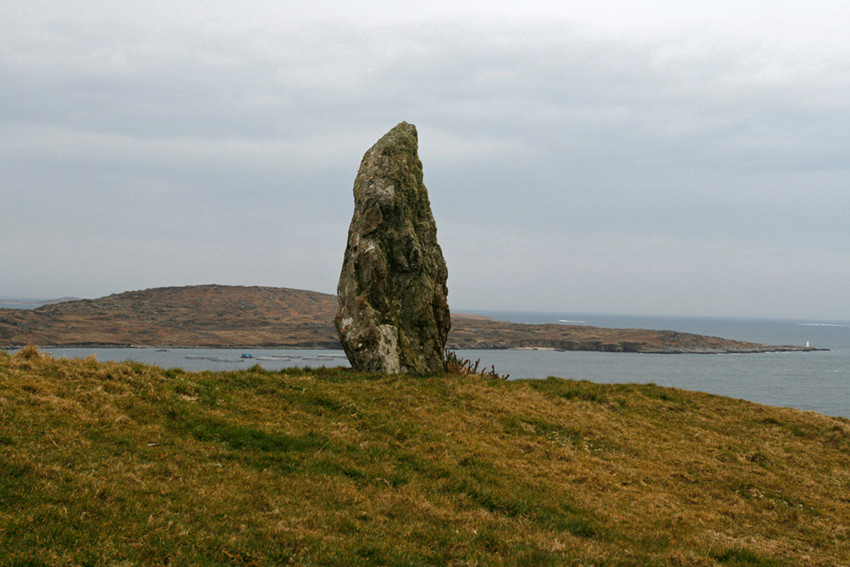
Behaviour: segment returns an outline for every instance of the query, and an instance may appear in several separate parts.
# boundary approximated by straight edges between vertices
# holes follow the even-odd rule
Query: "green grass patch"
[[[712,558],[724,565],[744,567],[780,567],[786,564],[775,559],[769,558],[744,548],[727,548],[711,555]]]
[[[212,441],[224,443],[231,448],[238,451],[269,453],[283,453],[303,451],[318,448],[328,440],[317,434],[310,432],[303,435],[288,435],[277,433],[271,433],[243,425],[230,423],[226,421],[203,417],[185,416],[175,416],[168,421],[171,426],[183,429],[195,438],[201,441]]]

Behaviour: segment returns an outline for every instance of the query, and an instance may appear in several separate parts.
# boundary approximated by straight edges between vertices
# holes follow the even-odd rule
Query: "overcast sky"
[[[451,308],[645,314],[850,319],[850,3],[839,1],[736,0],[695,3],[626,0],[493,2],[215,1],[0,0],[0,297],[92,297],[152,287],[209,283],[292,287],[334,293],[353,207],[352,185],[362,155],[380,136],[403,119],[417,125],[427,187],[448,269]]]

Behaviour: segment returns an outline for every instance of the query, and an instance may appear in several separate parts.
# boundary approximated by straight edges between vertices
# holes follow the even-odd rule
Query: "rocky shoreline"
[[[742,348],[666,348],[654,350],[649,348],[644,349],[638,348],[634,349],[624,348],[615,344],[598,345],[598,344],[577,343],[569,348],[541,347],[514,347],[478,345],[470,346],[448,346],[447,350],[500,350],[564,352],[571,351],[652,354],[746,354],[829,351],[829,348],[792,346],[794,345],[776,346],[754,344],[754,347]],[[62,344],[38,344],[39,348],[105,348],[138,349],[150,348],[165,349],[195,349],[199,348],[236,350],[241,349],[336,350],[342,350],[341,344],[292,345],[288,344],[267,345],[247,344],[213,345],[209,344],[199,345],[183,345],[157,344],[151,345],[116,343],[64,343]],[[0,349],[11,350],[22,348],[30,343],[1,345]]]

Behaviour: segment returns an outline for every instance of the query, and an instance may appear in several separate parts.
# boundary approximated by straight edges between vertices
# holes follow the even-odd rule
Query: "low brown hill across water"
[[[326,348],[341,348],[332,320],[337,306],[336,295],[277,287],[201,285],[180,287],[169,287],[127,292],[92,300],[78,300],[46,305],[34,310],[0,309],[0,345],[8,347],[32,344],[43,346],[128,346]],[[453,313],[447,349],[468,349],[541,348],[545,349],[659,353],[744,353],[815,349],[791,346],[772,346],[671,331],[616,329],[556,324],[534,325],[497,321],[486,317]]]

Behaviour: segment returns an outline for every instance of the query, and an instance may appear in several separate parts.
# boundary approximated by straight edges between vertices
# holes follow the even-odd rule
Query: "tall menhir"
[[[354,212],[350,227],[338,288],[339,305],[334,324],[353,369],[388,373],[427,374],[442,372],[445,366],[444,349],[451,322],[447,298],[447,269],[436,235],[436,226],[431,210],[427,190],[423,183],[422,165],[418,155],[418,139],[416,127],[403,121],[387,133],[364,155],[354,185]]]

